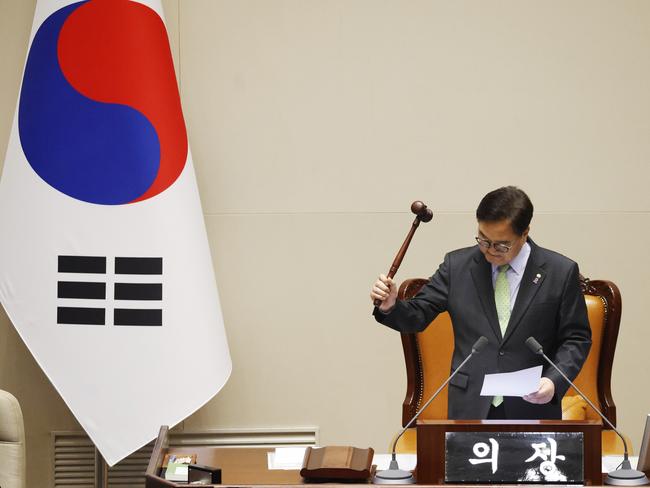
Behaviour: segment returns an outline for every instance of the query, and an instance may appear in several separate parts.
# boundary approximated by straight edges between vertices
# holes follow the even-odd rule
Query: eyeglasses
[[[475,239],[478,244],[485,249],[494,248],[495,251],[500,254],[505,254],[509,252],[513,245],[512,244],[508,245],[501,243],[494,243],[488,239],[485,239],[477,236]]]

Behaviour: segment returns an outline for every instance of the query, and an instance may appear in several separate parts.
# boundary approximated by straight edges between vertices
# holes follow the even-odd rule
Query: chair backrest
[[[616,409],[611,393],[611,379],[612,367],[621,316],[621,297],[617,286],[610,281],[598,280],[592,281],[581,277],[581,286],[587,306],[589,322],[592,330],[592,346],[587,359],[581,371],[574,381],[583,393],[616,425]],[[406,424],[449,375],[454,342],[451,319],[447,312],[441,314],[422,332],[414,334],[401,334],[407,373],[407,392],[403,403],[402,424]],[[598,415],[581,400],[580,413],[576,414],[570,407],[576,393],[571,387],[563,399],[563,418],[582,418],[598,420]],[[421,415],[422,419],[447,419],[447,393],[446,388]],[[401,299],[413,297],[428,280],[422,279],[409,279],[400,286],[399,295]]]
[[[179,485],[160,477],[148,474],[145,474],[145,488],[177,488]]]
[[[16,398],[8,392],[0,390],[0,487],[5,488],[25,488],[26,484],[25,439],[24,425],[22,412],[19,404]]]

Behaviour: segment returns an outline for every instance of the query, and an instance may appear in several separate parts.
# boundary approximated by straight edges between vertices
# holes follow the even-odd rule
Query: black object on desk
[[[188,472],[188,483],[194,483],[215,484],[221,484],[222,480],[221,473],[221,469],[203,465],[195,464],[190,464]]]

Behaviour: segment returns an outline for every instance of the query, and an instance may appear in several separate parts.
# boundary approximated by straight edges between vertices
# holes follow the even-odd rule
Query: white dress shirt
[[[512,312],[526,265],[531,252],[531,248],[527,241],[525,242],[517,256],[509,263],[509,268],[506,273],[506,278],[509,284],[510,296],[510,308]],[[492,264],[492,278],[493,288],[495,285],[499,266]]]

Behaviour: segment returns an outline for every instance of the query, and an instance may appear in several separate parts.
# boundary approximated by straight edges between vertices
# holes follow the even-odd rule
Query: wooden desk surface
[[[313,487],[324,488],[328,487],[337,488],[359,486],[369,487],[381,486],[368,483],[350,484],[336,484],[332,483],[306,484],[300,475],[298,470],[269,470],[267,453],[275,451],[273,447],[242,448],[234,447],[226,447],[220,448],[192,446],[177,446],[169,447],[169,430],[167,426],[161,426],[160,432],[155,444],[147,470],[146,483],[147,488],[166,488],[208,486],[212,485],[182,485],[169,482],[159,477],[161,467],[165,454],[186,454],[197,453],[197,463],[220,468],[222,472],[222,483],[219,488],[248,486],[257,488],[262,486],[269,487],[286,488],[290,486],[298,488]],[[418,487],[449,488],[450,485],[419,484]],[[600,476],[592,486],[594,488],[603,486]],[[454,485],[453,488],[471,487],[472,485]],[[472,488],[481,488],[487,485],[473,485]]]
[[[339,488],[343,487],[364,486],[370,488],[378,487],[386,485],[358,484],[338,484],[326,483],[309,485],[305,484],[298,470],[268,470],[267,452],[273,452],[275,448],[211,448],[186,446],[188,447],[172,447],[166,452],[178,454],[197,453],[197,463],[222,468],[222,485],[216,485],[220,488],[250,486],[257,488],[261,486],[270,487],[287,488],[291,486],[299,488],[310,486],[320,488],[334,487]],[[178,485],[184,487],[211,486],[209,485]],[[450,485],[440,486],[436,484],[435,488],[449,488]],[[469,485],[451,485],[455,488],[462,488]],[[434,487],[434,485],[414,485],[424,488],[425,486]],[[481,488],[486,486],[480,487],[475,486],[472,488]]]
[[[273,452],[275,448],[218,448],[174,447],[168,450],[169,454],[197,453],[197,463],[215,467],[222,468],[222,485],[299,485],[304,482],[298,470],[268,470],[267,453]]]

